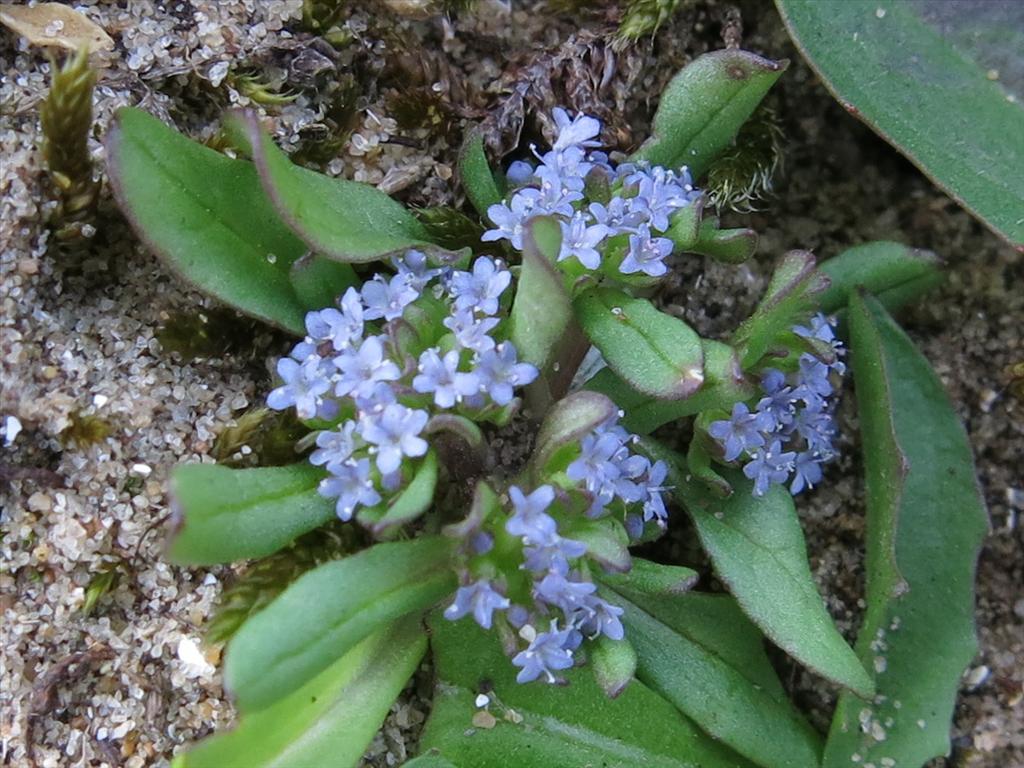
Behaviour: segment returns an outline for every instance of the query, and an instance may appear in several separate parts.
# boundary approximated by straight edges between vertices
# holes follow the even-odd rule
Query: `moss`
[[[69,424],[58,435],[60,442],[65,448],[74,445],[81,448],[101,442],[114,433],[114,425],[107,419],[95,414],[87,414],[80,410],[71,415]]]

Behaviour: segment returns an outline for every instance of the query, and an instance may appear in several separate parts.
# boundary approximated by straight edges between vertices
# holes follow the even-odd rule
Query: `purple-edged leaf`
[[[343,768],[357,765],[405,685],[420,664],[427,647],[426,637],[419,619],[414,617],[387,625],[360,642],[305,684],[266,709],[244,715],[231,731],[210,736],[174,759],[173,768],[228,768],[233,765],[248,768],[283,768],[287,766],[333,766]]]
[[[825,767],[846,768],[858,754],[860,764],[884,764],[887,758],[896,765],[918,766],[949,752],[949,730],[961,674],[977,652],[974,621],[974,583],[977,558],[989,524],[976,479],[969,441],[938,377],[916,347],[876,300],[853,294],[849,311],[852,364],[857,396],[867,482],[867,609],[856,647],[864,664],[875,670],[878,697],[869,704],[843,694],[837,708],[826,747]]]
[[[620,574],[602,574],[601,580],[614,589],[627,595],[634,592],[657,597],[671,597],[688,593],[700,578],[696,571],[682,566],[667,565],[633,557],[630,571]]]
[[[818,296],[828,287],[828,278],[816,269],[815,257],[808,251],[791,251],[785,255],[776,268],[762,300],[752,316],[738,328],[732,343],[739,351],[741,364],[744,370],[751,368],[769,352],[784,336],[791,335],[791,327],[796,323],[803,320],[814,307]]]
[[[851,296],[859,288],[865,289],[875,296],[889,311],[894,311],[940,284],[943,278],[938,257],[930,251],[911,248],[896,242],[876,241],[853,247],[822,263],[818,269],[830,279],[830,285],[819,297],[820,308],[827,313],[836,312],[846,308]]]
[[[299,536],[328,522],[335,517],[334,502],[319,495],[316,487],[326,474],[322,469],[304,462],[288,466],[247,469],[236,469],[210,464],[180,465],[173,470],[171,488],[177,515],[176,528],[169,550],[169,558],[178,564],[210,565],[266,556],[286,546]]]
[[[265,191],[282,220],[315,252],[339,261],[358,263],[378,260],[389,254],[413,248],[433,248],[421,223],[399,203],[370,185],[326,176],[293,164],[264,132],[255,113],[250,111],[231,112],[225,120],[234,136],[250,153]]]
[[[638,392],[666,400],[682,400],[694,395],[704,382],[704,354],[700,337],[682,320],[659,311],[647,300],[633,298],[618,290],[606,288],[595,288],[584,291],[574,301],[576,316],[588,337],[601,353],[610,368]]]
[[[594,670],[595,679],[608,698],[614,698],[620,695],[633,680],[637,664],[637,653],[627,639],[612,640],[606,636],[601,636],[590,645],[589,660]]]
[[[546,416],[538,435],[531,461],[531,470],[535,479],[540,479],[553,458],[566,446],[578,447],[580,440],[599,426],[614,418],[617,412],[616,405],[606,396],[595,392],[582,391],[571,394],[556,403]]]
[[[190,140],[139,109],[119,109],[106,135],[107,170],[114,196],[136,234],[171,270],[203,291],[248,314],[299,334],[304,333],[304,307],[289,277],[290,266],[306,252],[306,247],[280,220],[262,190],[253,164],[227,157]]]
[[[625,414],[622,419],[623,426],[637,434],[648,434],[661,425],[711,409],[730,409],[733,403],[753,397],[756,391],[755,386],[744,377],[734,350],[726,344],[704,339],[702,343],[704,354],[704,383],[698,391],[686,400],[669,401],[638,392],[608,368],[603,369],[586,383],[586,389],[608,395]]]
[[[718,229],[718,222],[717,218],[703,220],[697,241],[687,250],[713,258],[721,263],[734,264],[741,263],[751,258],[756,252],[758,241],[757,233],[751,229],[732,229],[724,230]]]
[[[224,669],[225,681],[242,713],[254,712],[270,706],[313,679],[370,634],[396,619],[425,611],[454,591],[456,582],[451,563],[452,543],[440,537],[424,537],[402,542],[378,544],[353,556],[323,564],[301,576],[264,609],[247,620],[229,643]]]
[[[631,158],[670,168],[689,167],[695,178],[703,174],[715,157],[731,143],[738,131],[788,65],[788,61],[775,62],[742,50],[722,50],[702,55],[683,68],[672,80],[663,92],[653,121],[652,135]]]
[[[459,178],[466,194],[482,218],[487,221],[487,209],[492,205],[502,203],[503,193],[490,167],[485,151],[482,133],[476,129],[468,131],[461,148],[458,161]]]
[[[1017,0],[985,0],[981,2],[952,2],[948,0],[881,0],[869,3],[840,0],[777,0],[777,5],[796,44],[825,83],[849,113],[864,121],[908,158],[947,193],[1020,250],[1024,250],[1024,70],[1021,53],[1024,48],[1024,5]]]

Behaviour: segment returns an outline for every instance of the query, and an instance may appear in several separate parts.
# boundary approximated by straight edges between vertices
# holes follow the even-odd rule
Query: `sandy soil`
[[[53,242],[45,222],[54,203],[41,166],[37,104],[47,89],[47,61],[5,32],[0,35],[0,211],[2,416],[16,416],[23,429],[3,450],[0,608],[3,612],[3,652],[0,658],[0,753],[6,766],[29,766],[28,743],[39,766],[163,766],[183,745],[229,723],[233,714],[221,688],[217,648],[195,653],[216,596],[237,569],[179,569],[162,561],[167,473],[174,463],[207,459],[217,433],[264,396],[271,382],[267,365],[283,348],[283,336],[259,330],[245,347],[190,361],[163,349],[154,334],[168,319],[215,305],[179,282],[139,246],[105,196],[91,241],[74,249]],[[888,238],[932,249],[948,260],[950,277],[941,291],[903,317],[907,328],[936,366],[970,432],[993,525],[979,565],[978,618],[981,651],[965,678],[954,730],[954,752],[947,766],[1024,767],[1024,593],[1024,543],[1017,519],[1024,506],[1024,404],[1008,393],[1005,367],[1024,358],[1024,266],[1022,259],[937,191],[910,165],[837,107],[797,60],[772,97],[785,129],[785,165],[772,200],[747,220],[763,234],[757,261],[737,271],[689,260],[679,264],[678,289],[666,295],[702,333],[723,334],[754,304],[775,256],[792,247],[810,248],[824,258],[864,240]],[[356,76],[362,93],[346,124],[353,134],[325,163],[325,171],[371,182],[414,204],[457,202],[452,174],[460,124],[490,114],[493,142],[506,148],[527,104],[547,108],[557,103],[607,111],[608,139],[624,149],[645,134],[651,97],[686,58],[718,44],[720,7],[703,4],[686,8],[652,41],[618,57],[614,83],[598,94],[584,75],[606,55],[600,36],[609,14],[546,17],[527,9],[452,23],[398,21],[358,12],[346,24],[353,41],[335,64]],[[230,67],[250,67],[300,93],[294,104],[266,110],[281,143],[300,146],[324,130],[330,93],[304,84],[294,60],[317,46],[297,29],[301,1],[153,3],[142,0],[128,4],[76,3],[113,36],[118,46],[97,92],[97,137],[118,105],[141,105],[201,139],[210,137],[223,107],[249,103]],[[814,570],[833,615],[852,637],[859,617],[862,517],[860,464],[851,438],[846,456],[802,507]],[[426,676],[399,702],[367,755],[368,765],[400,765],[425,715]],[[797,58],[773,14],[761,3],[744,6],[745,46],[769,56]],[[438,116],[436,128],[404,126],[400,85],[413,91],[441,83]],[[823,726],[835,691],[780,660],[795,695]],[[90,446],[60,438],[67,426],[93,414],[111,425],[111,434]],[[88,616],[82,611],[87,588],[109,570],[119,577]],[[527,117],[527,136],[541,128]]]

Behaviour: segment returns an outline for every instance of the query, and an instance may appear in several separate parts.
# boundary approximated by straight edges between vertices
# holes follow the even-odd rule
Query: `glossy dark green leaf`
[[[761,636],[729,598],[691,593],[677,596],[651,595],[635,590],[618,590],[607,598],[625,608],[626,636],[637,652],[637,679],[673,703],[685,715],[716,739],[765,768],[814,768],[819,763],[820,739],[788,700],[764,652]]]
[[[288,276],[291,266],[307,249],[279,219],[260,186],[253,164],[228,158],[181,135],[140,109],[119,109],[106,135],[107,171],[116,200],[140,240],[174,272],[203,291],[248,314],[297,333],[303,333],[304,308]]]
[[[856,753],[866,763],[921,766],[932,758],[948,754],[950,722],[961,674],[977,652],[974,621],[974,582],[977,557],[989,524],[979,491],[967,436],[938,377],[925,359],[875,299],[853,296],[850,308],[851,352],[862,434],[867,485],[867,612],[855,646],[864,663],[875,670],[878,697],[869,704],[845,695],[841,696],[827,744],[825,766],[847,768]]]
[[[852,294],[859,288],[866,289],[882,302],[890,311],[894,311],[940,284],[943,279],[938,258],[933,252],[911,248],[896,242],[877,241],[850,248],[837,256],[823,262],[819,268],[830,280],[830,285],[819,297],[820,308],[828,314],[845,308]]]
[[[243,715],[233,730],[207,738],[174,760],[173,768],[318,768],[323,765],[344,768],[357,766],[395,700],[419,664],[426,650],[427,640],[419,618],[389,624],[358,643],[317,676],[264,710]]]
[[[873,3],[838,0],[776,0],[792,38],[830,90],[851,114],[861,119],[906,156],[945,191],[1018,248],[1024,248],[1024,78],[1020,53],[1024,48],[1024,5],[1014,0],[988,0],[976,3],[941,0],[882,0]]]
[[[734,350],[728,345],[704,339],[702,343],[704,354],[704,383],[697,392],[685,400],[667,401],[636,391],[608,368],[603,369],[586,383],[586,389],[608,395],[625,413],[621,423],[632,432],[643,435],[652,432],[661,425],[710,409],[730,409],[733,403],[754,397],[755,386],[744,377]]]
[[[438,462],[436,453],[430,449],[410,482],[400,493],[385,504],[361,510],[357,515],[358,521],[371,530],[374,535],[379,537],[413,521],[429,509],[432,504],[438,477]]]
[[[264,132],[255,112],[230,112],[226,121],[237,139],[243,140],[252,157],[267,195],[281,218],[315,252],[343,262],[365,262],[378,260],[388,254],[419,247],[431,247],[422,224],[399,203],[370,185],[326,176],[293,164]]]
[[[681,400],[692,396],[704,382],[704,355],[701,340],[693,330],[681,320],[658,310],[647,300],[633,298],[618,290],[606,288],[595,288],[583,292],[574,301],[576,316],[587,335],[602,354],[609,367],[638,392],[667,400]]]
[[[703,546],[710,556],[717,573],[745,612],[775,644],[815,672],[864,696],[870,696],[873,691],[872,679],[834,625],[818,592],[809,567],[805,542],[791,495],[785,488],[775,485],[761,498],[752,495],[752,483],[736,471],[725,471],[721,473],[733,487],[733,494],[724,500],[703,486],[689,481],[669,454],[660,455],[653,443],[645,443],[645,450],[669,463],[673,493],[693,519]]]
[[[169,553],[171,561],[196,565],[209,565],[265,556],[282,548],[299,536],[330,521],[335,515],[334,502],[319,495],[317,486],[326,473],[321,469],[304,462],[288,466],[247,469],[236,469],[210,464],[193,464],[176,467],[172,476],[172,493],[179,517]]]
[[[490,167],[485,151],[482,133],[478,130],[469,130],[459,153],[458,167],[460,180],[467,196],[480,215],[486,220],[487,210],[490,206],[502,202],[503,194]]]
[[[700,56],[685,67],[675,76],[663,92],[653,121],[652,135],[633,156],[633,160],[646,160],[652,164],[673,168],[688,166],[696,179],[701,176],[715,157],[730,144],[738,131],[788,65],[787,61],[775,62],[745,51],[735,50],[720,50]]]
[[[348,287],[355,285],[358,281],[358,277],[350,265],[308,253],[293,263],[290,272],[290,278],[297,296],[304,307],[309,310],[316,310],[336,305],[338,299]]]
[[[357,554],[325,564],[303,575],[262,611],[248,620],[229,643],[225,666],[225,682],[243,713],[262,710],[311,680],[366,637],[388,623],[406,615],[424,611],[453,591],[456,584],[450,561],[452,544],[438,537],[425,537],[398,543],[381,543]]]
[[[617,698],[609,699],[596,683],[590,669],[571,670],[565,674],[569,686],[515,683],[516,669],[503,654],[496,633],[482,630],[469,619],[451,623],[437,615],[431,621],[431,639],[438,679],[431,715],[420,743],[421,750],[463,768],[583,768],[587,766],[607,768],[744,768],[750,764],[706,736],[667,702],[639,682],[632,682]],[[489,728],[474,725],[473,716],[480,711],[474,702],[479,692],[490,695],[490,712],[497,721]]]
[[[789,334],[793,325],[803,320],[816,304],[817,298],[828,286],[828,279],[817,270],[814,255],[805,251],[791,251],[785,255],[776,268],[763,298],[752,316],[738,328],[733,340],[734,346],[739,350],[740,360],[744,371],[753,366],[778,343],[783,336]]]

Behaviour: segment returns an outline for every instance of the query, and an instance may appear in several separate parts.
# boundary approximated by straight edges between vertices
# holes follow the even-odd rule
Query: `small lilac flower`
[[[532,180],[534,172],[533,166],[524,161],[513,161],[509,166],[506,172],[506,178],[509,184],[514,187],[523,186],[527,184]]]
[[[758,448],[754,450],[751,461],[742,468],[746,477],[754,481],[753,495],[760,497],[764,495],[772,483],[785,483],[793,466],[795,456],[795,452],[782,452],[781,440],[774,440],[770,445]]]
[[[623,274],[631,274],[642,272],[652,277],[660,277],[667,273],[668,268],[664,261],[671,253],[673,248],[673,241],[667,238],[651,237],[648,231],[641,231],[641,234],[633,234],[629,236],[629,249],[619,268]]]
[[[608,227],[602,224],[590,224],[589,219],[583,212],[577,212],[569,222],[561,222],[562,238],[561,246],[557,261],[561,262],[571,257],[575,257],[582,265],[594,271],[600,267],[601,255],[596,247],[603,241],[610,231]]]
[[[514,513],[506,522],[505,530],[512,535],[524,538],[528,543],[539,546],[550,546],[556,544],[558,540],[556,522],[546,511],[554,501],[555,490],[550,485],[542,485],[526,496],[518,486],[509,487],[509,496],[512,502]]]
[[[724,447],[724,460],[728,462],[733,461],[746,451],[749,452],[764,445],[765,438],[762,432],[771,428],[770,418],[763,414],[751,413],[745,403],[738,402],[734,404],[730,419],[712,422],[708,428],[708,433]]]
[[[808,449],[820,458],[830,458],[833,454],[832,439],[836,433],[833,415],[819,404],[802,408],[796,415],[793,425],[795,432],[803,438],[807,445]]]
[[[444,618],[451,620],[457,620],[471,613],[478,624],[485,629],[491,629],[494,610],[506,610],[510,605],[510,601],[494,589],[489,580],[481,579],[469,585],[460,587],[457,591],[453,602],[444,612]]]
[[[455,299],[455,309],[460,310],[475,310],[485,315],[496,315],[499,305],[499,298],[511,281],[511,273],[497,264],[489,257],[482,256],[475,261],[471,272],[457,271],[452,274],[450,282],[450,290]]]
[[[796,334],[806,338],[816,339],[831,344],[837,341],[836,340],[833,327],[835,323],[834,319],[828,317],[821,313],[818,313],[810,319],[810,326],[794,326],[793,330]]]
[[[585,183],[582,173],[585,168],[576,161],[575,153],[568,151],[553,157],[554,153],[550,153],[544,158],[557,160],[558,165],[543,164],[537,168],[534,175],[540,184],[540,189],[525,188],[516,193],[519,196],[527,196],[532,199],[534,207],[533,215],[558,215],[569,219],[574,213],[573,203],[583,200]]]
[[[593,501],[589,514],[595,515],[607,506],[615,496],[617,486],[622,479],[622,471],[618,460],[624,447],[621,437],[617,433],[596,431],[582,439],[580,456],[569,465],[566,471],[567,477],[576,482],[582,482],[587,491],[592,495]]]
[[[387,474],[395,471],[400,467],[403,456],[414,457],[423,456],[427,451],[429,444],[419,436],[427,422],[429,415],[426,411],[414,409],[396,403],[387,406],[380,414],[364,418],[360,424],[360,431],[363,438],[376,447],[376,465],[382,473]]]
[[[767,369],[762,378],[762,388],[767,395],[760,399],[757,405],[757,412],[764,415],[768,421],[764,423],[766,431],[775,431],[783,429],[792,423],[794,417],[796,397],[791,387],[785,385],[785,377],[783,373],[775,369]]]
[[[372,393],[377,382],[398,380],[402,373],[393,361],[385,357],[382,337],[373,336],[364,340],[358,350],[347,350],[333,360],[341,375],[336,385],[335,391],[338,396],[351,395],[365,397]]]
[[[345,462],[332,468],[330,475],[319,483],[318,493],[326,498],[337,498],[336,513],[342,521],[350,520],[356,508],[361,505],[370,506],[377,504],[381,501],[380,495],[372,485],[370,459],[364,458]]]
[[[537,368],[531,364],[518,362],[515,346],[510,342],[504,342],[491,349],[480,354],[475,371],[479,377],[481,389],[488,394],[493,402],[500,406],[506,405],[512,401],[515,387],[524,386],[535,380],[539,374]]]
[[[600,121],[593,117],[580,113],[573,118],[569,118],[569,114],[564,108],[556,107],[552,113],[558,132],[556,140],[552,147],[554,151],[564,150],[570,147],[599,147],[601,143],[595,139],[600,135],[601,125]]]
[[[567,617],[586,606],[590,598],[596,591],[596,586],[592,582],[570,580],[564,575],[554,572],[548,572],[541,580],[534,585],[534,594],[536,598],[550,605],[560,608]]]
[[[586,544],[578,541],[561,537],[556,535],[548,540],[552,543],[542,546],[527,546],[523,548],[524,558],[524,567],[528,570],[535,573],[555,572],[564,575],[570,570],[569,561],[583,556],[587,550]]]
[[[373,384],[367,394],[365,388],[361,390],[362,394],[354,392],[353,396],[357,409],[363,414],[373,414],[382,412],[387,406],[397,401],[394,389],[387,382],[379,381]]]
[[[363,285],[362,296],[365,306],[364,315],[366,319],[383,319],[388,321],[401,317],[405,307],[414,301],[419,297],[419,291],[412,285],[409,277],[405,274],[399,274],[386,281],[382,276],[378,275]]]
[[[349,459],[356,447],[354,432],[357,424],[353,421],[347,421],[336,431],[324,430],[317,435],[316,441],[317,449],[310,454],[309,461],[316,466],[325,466],[329,472],[335,467]]]
[[[430,268],[427,255],[420,251],[411,249],[402,256],[393,256],[391,260],[401,278],[418,294],[422,292],[430,281],[444,273],[445,269],[435,268]]]
[[[625,634],[623,626],[619,617],[624,613],[623,609],[593,595],[587,602],[582,619],[578,625],[579,629],[588,637],[594,638],[602,634],[612,640],[622,640]]]
[[[479,353],[494,349],[496,342],[489,334],[499,323],[499,319],[491,317],[477,318],[471,309],[465,310],[455,310],[451,316],[443,320],[443,325],[451,331],[460,347]]]
[[[550,631],[538,634],[525,650],[517,654],[512,661],[513,665],[522,668],[516,678],[519,683],[531,682],[543,674],[551,684],[557,680],[552,672],[571,668],[574,662],[572,653],[567,647],[572,641],[573,628],[557,629],[557,620],[551,620]]]
[[[809,394],[812,402],[814,396],[825,398],[834,391],[829,376],[830,370],[828,366],[812,355],[805,353],[799,358],[799,370],[797,391],[801,392],[805,396]]]
[[[821,481],[823,474],[821,467],[821,460],[810,451],[804,451],[796,454],[794,465],[794,477],[790,487],[791,494],[797,495],[805,488],[812,488]]]
[[[523,194],[531,190],[522,190],[514,195],[507,205],[503,203],[490,205],[487,211],[487,217],[496,227],[483,233],[481,240],[485,242],[507,239],[515,250],[522,250],[523,246],[522,238],[525,222],[530,218],[539,213],[536,209],[539,198],[539,191],[533,190],[536,194],[532,195]]]
[[[436,347],[425,351],[420,355],[418,368],[420,372],[414,379],[412,385],[414,390],[421,393],[434,393],[434,404],[441,408],[451,408],[464,397],[472,395],[479,390],[479,380],[476,374],[457,371],[461,356],[457,350],[448,351],[442,359]]]
[[[659,460],[651,464],[643,481],[643,487],[646,492],[646,498],[643,505],[643,521],[647,522],[653,519],[662,524],[667,518],[667,514],[662,493],[668,489],[663,485],[667,476],[668,468],[665,462]]]
[[[314,356],[301,363],[289,357],[278,359],[277,372],[284,384],[271,391],[267,398],[267,405],[274,410],[284,410],[293,405],[300,419],[314,419],[325,403],[323,396],[331,389],[331,379],[323,374],[320,358]]]

